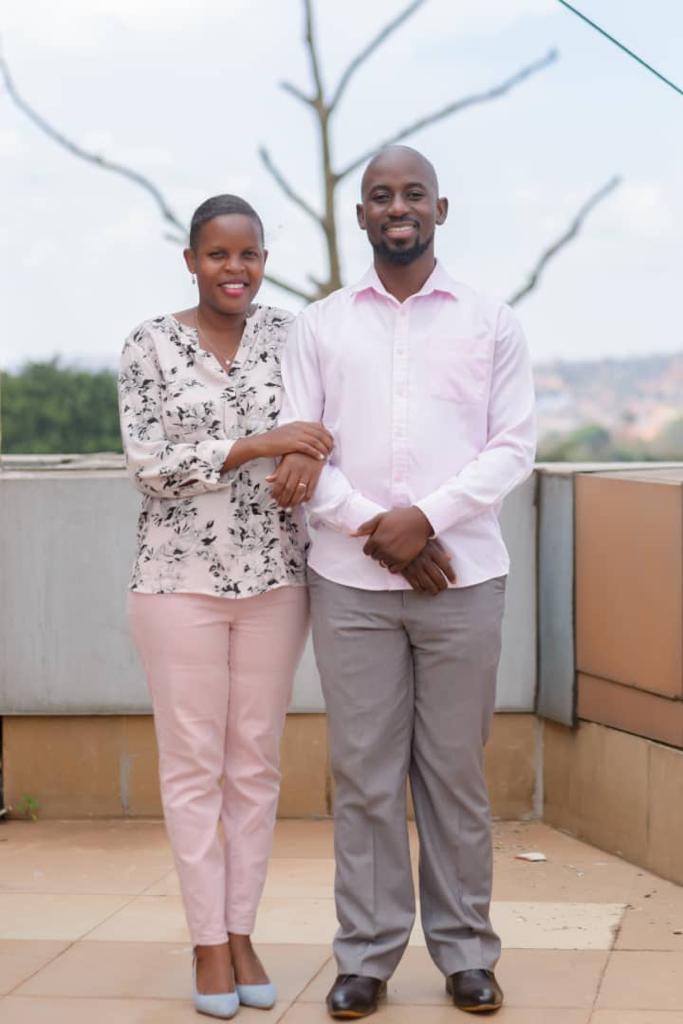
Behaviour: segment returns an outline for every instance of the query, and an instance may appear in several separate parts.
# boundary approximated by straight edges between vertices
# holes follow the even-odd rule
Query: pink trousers
[[[308,595],[305,587],[286,586],[251,598],[231,599],[195,594],[129,594],[128,613],[133,638],[143,661],[152,698],[158,750],[162,802],[193,945],[224,944],[229,933],[251,934],[268,864],[279,789],[279,747],[294,676],[308,630]]]

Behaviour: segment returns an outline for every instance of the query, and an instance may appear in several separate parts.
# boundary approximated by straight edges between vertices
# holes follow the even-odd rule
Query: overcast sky
[[[416,134],[410,142],[434,160],[452,211],[437,240],[439,255],[455,276],[484,291],[506,298],[522,283],[541,250],[561,232],[583,200],[617,172],[625,182],[592,216],[580,237],[551,264],[537,292],[518,307],[536,361],[674,351],[683,348],[679,315],[683,246],[683,100],[552,0],[429,0],[355,76],[334,124],[334,156],[340,166],[418,116],[463,95],[488,87],[557,46],[561,60],[502,99],[466,112]],[[299,0],[4,0],[0,15],[3,48],[18,88],[32,105],[77,142],[140,170],[158,183],[171,205],[185,221],[203,198],[223,191],[240,192],[258,208],[266,224],[272,271],[304,285],[307,273],[324,274],[324,250],[312,224],[281,195],[258,161],[257,148],[264,141],[297,188],[317,204],[319,193],[314,127],[310,113],[277,87],[283,77],[309,87]],[[60,353],[66,360],[114,365],[125,335],[144,318],[190,305],[193,293],[179,247],[167,241],[154,203],[134,185],[74,159],[35,129],[0,91],[0,291],[3,309],[0,367]],[[682,78],[683,6],[679,0],[577,0],[576,5],[675,80]],[[329,86],[363,43],[403,6],[403,0],[316,0],[325,78]],[[354,222],[360,172],[348,179],[338,196],[346,281],[360,276],[369,260],[367,241]],[[297,300],[264,285],[262,300],[297,309]]]

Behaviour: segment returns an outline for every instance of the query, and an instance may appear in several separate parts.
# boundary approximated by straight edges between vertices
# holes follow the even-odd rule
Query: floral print
[[[227,373],[212,354],[200,348],[197,332],[169,315],[146,321],[133,331],[124,345],[119,378],[119,401],[122,435],[128,471],[144,497],[137,531],[137,552],[129,589],[145,593],[195,592],[234,598],[253,596],[283,585],[304,583],[307,540],[302,509],[282,510],[274,503],[266,477],[275,469],[274,459],[257,459],[225,473],[222,467],[234,442],[239,438],[267,431],[276,425],[281,403],[280,358],[292,314],[272,307],[257,306],[248,318],[238,353]]]

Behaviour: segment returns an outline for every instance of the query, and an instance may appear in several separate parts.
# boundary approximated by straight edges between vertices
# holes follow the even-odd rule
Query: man
[[[523,335],[509,307],[485,299],[451,278],[434,257],[435,226],[445,223],[448,207],[431,164],[414,149],[396,145],[379,153],[365,169],[357,217],[373,248],[375,264],[360,281],[306,308],[295,324],[282,362],[286,397],[281,420],[321,420],[334,436],[336,448],[323,470],[309,508],[312,541],[309,570],[314,645],[328,711],[332,767],[336,784],[335,827],[337,933],[334,945],[339,974],[326,1000],[332,1017],[359,1017],[374,1012],[408,941],[415,913],[406,818],[406,780],[410,778],[420,843],[419,882],[422,920],[428,949],[456,1006],[469,1011],[498,1010],[503,997],[493,972],[501,947],[489,919],[492,861],[488,799],[481,759],[493,712],[508,559],[496,517],[502,499],[531,472],[534,454],[534,404],[531,368]],[[310,487],[305,456],[284,459],[274,486],[286,500]]]

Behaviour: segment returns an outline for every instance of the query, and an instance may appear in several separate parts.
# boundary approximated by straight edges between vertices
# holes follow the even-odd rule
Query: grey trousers
[[[422,923],[431,958],[445,975],[472,968],[494,968],[501,946],[489,919],[492,867],[489,805],[482,760],[494,708],[505,586],[504,578],[431,596],[409,591],[369,591],[336,584],[309,570],[314,647],[327,707],[332,767],[335,783],[335,896],[339,928],[333,945],[340,973],[360,974],[384,980],[394,972],[408,941],[416,915],[406,818],[406,781],[410,778],[420,845],[419,878]]]

